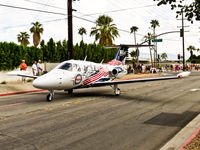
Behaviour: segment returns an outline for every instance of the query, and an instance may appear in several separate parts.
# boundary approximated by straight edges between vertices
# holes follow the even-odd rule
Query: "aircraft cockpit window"
[[[59,69],[61,69],[71,71],[72,71],[72,64],[70,63],[66,63],[59,67]]]

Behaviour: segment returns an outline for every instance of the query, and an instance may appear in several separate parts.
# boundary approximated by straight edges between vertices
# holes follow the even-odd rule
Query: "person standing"
[[[38,76],[41,76],[42,72],[43,68],[42,70],[41,60],[38,60],[37,67]]]
[[[38,75],[37,74],[37,61],[34,61],[34,62],[32,66],[32,71],[34,76]]]
[[[20,65],[20,71],[26,71],[27,70],[27,66],[24,59],[23,61],[22,59],[22,63]],[[22,77],[22,83],[25,83],[26,79],[25,77]]]

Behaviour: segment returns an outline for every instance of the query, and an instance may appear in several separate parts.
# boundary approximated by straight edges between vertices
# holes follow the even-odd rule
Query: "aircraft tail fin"
[[[106,64],[113,65],[118,65],[125,64],[125,59],[128,55],[128,49],[129,47],[125,45],[120,45],[118,51],[115,56],[115,58],[111,61]]]
[[[114,59],[118,61],[123,62],[126,56],[127,58],[128,55],[128,49],[129,47],[125,45],[120,45],[120,46],[116,55]]]

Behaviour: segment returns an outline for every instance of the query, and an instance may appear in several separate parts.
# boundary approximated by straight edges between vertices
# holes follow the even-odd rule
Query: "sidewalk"
[[[194,139],[199,133],[200,135],[200,114],[196,117],[187,125],[180,131],[170,140],[159,150],[200,150],[200,139]],[[187,145],[190,144],[189,146]]]
[[[5,94],[19,92],[30,91],[39,90],[37,89],[32,86],[32,82],[21,83],[23,82],[21,81],[10,81],[5,84],[0,84],[0,94]]]

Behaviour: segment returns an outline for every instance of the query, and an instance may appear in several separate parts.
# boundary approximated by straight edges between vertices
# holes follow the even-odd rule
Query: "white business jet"
[[[70,95],[74,89],[94,87],[105,86],[111,86],[115,94],[116,95],[120,95],[120,89],[118,88],[118,84],[123,84],[127,83],[140,82],[152,81],[163,80],[176,79],[191,75],[190,72],[183,72],[175,76],[162,77],[152,78],[134,79],[128,80],[112,81],[116,78],[121,78],[128,73],[125,64],[125,58],[128,54],[128,49],[131,45],[120,45],[117,53],[114,59],[106,64],[90,62],[85,60],[84,61],[78,60],[71,60],[65,61],[61,63],[51,71],[41,76],[35,76],[23,74],[22,71],[17,72],[9,72],[8,75],[15,75],[25,77],[35,78],[32,85],[36,88],[49,90],[50,93],[47,96],[47,101],[52,101],[54,96],[54,90],[62,90],[67,91]]]

